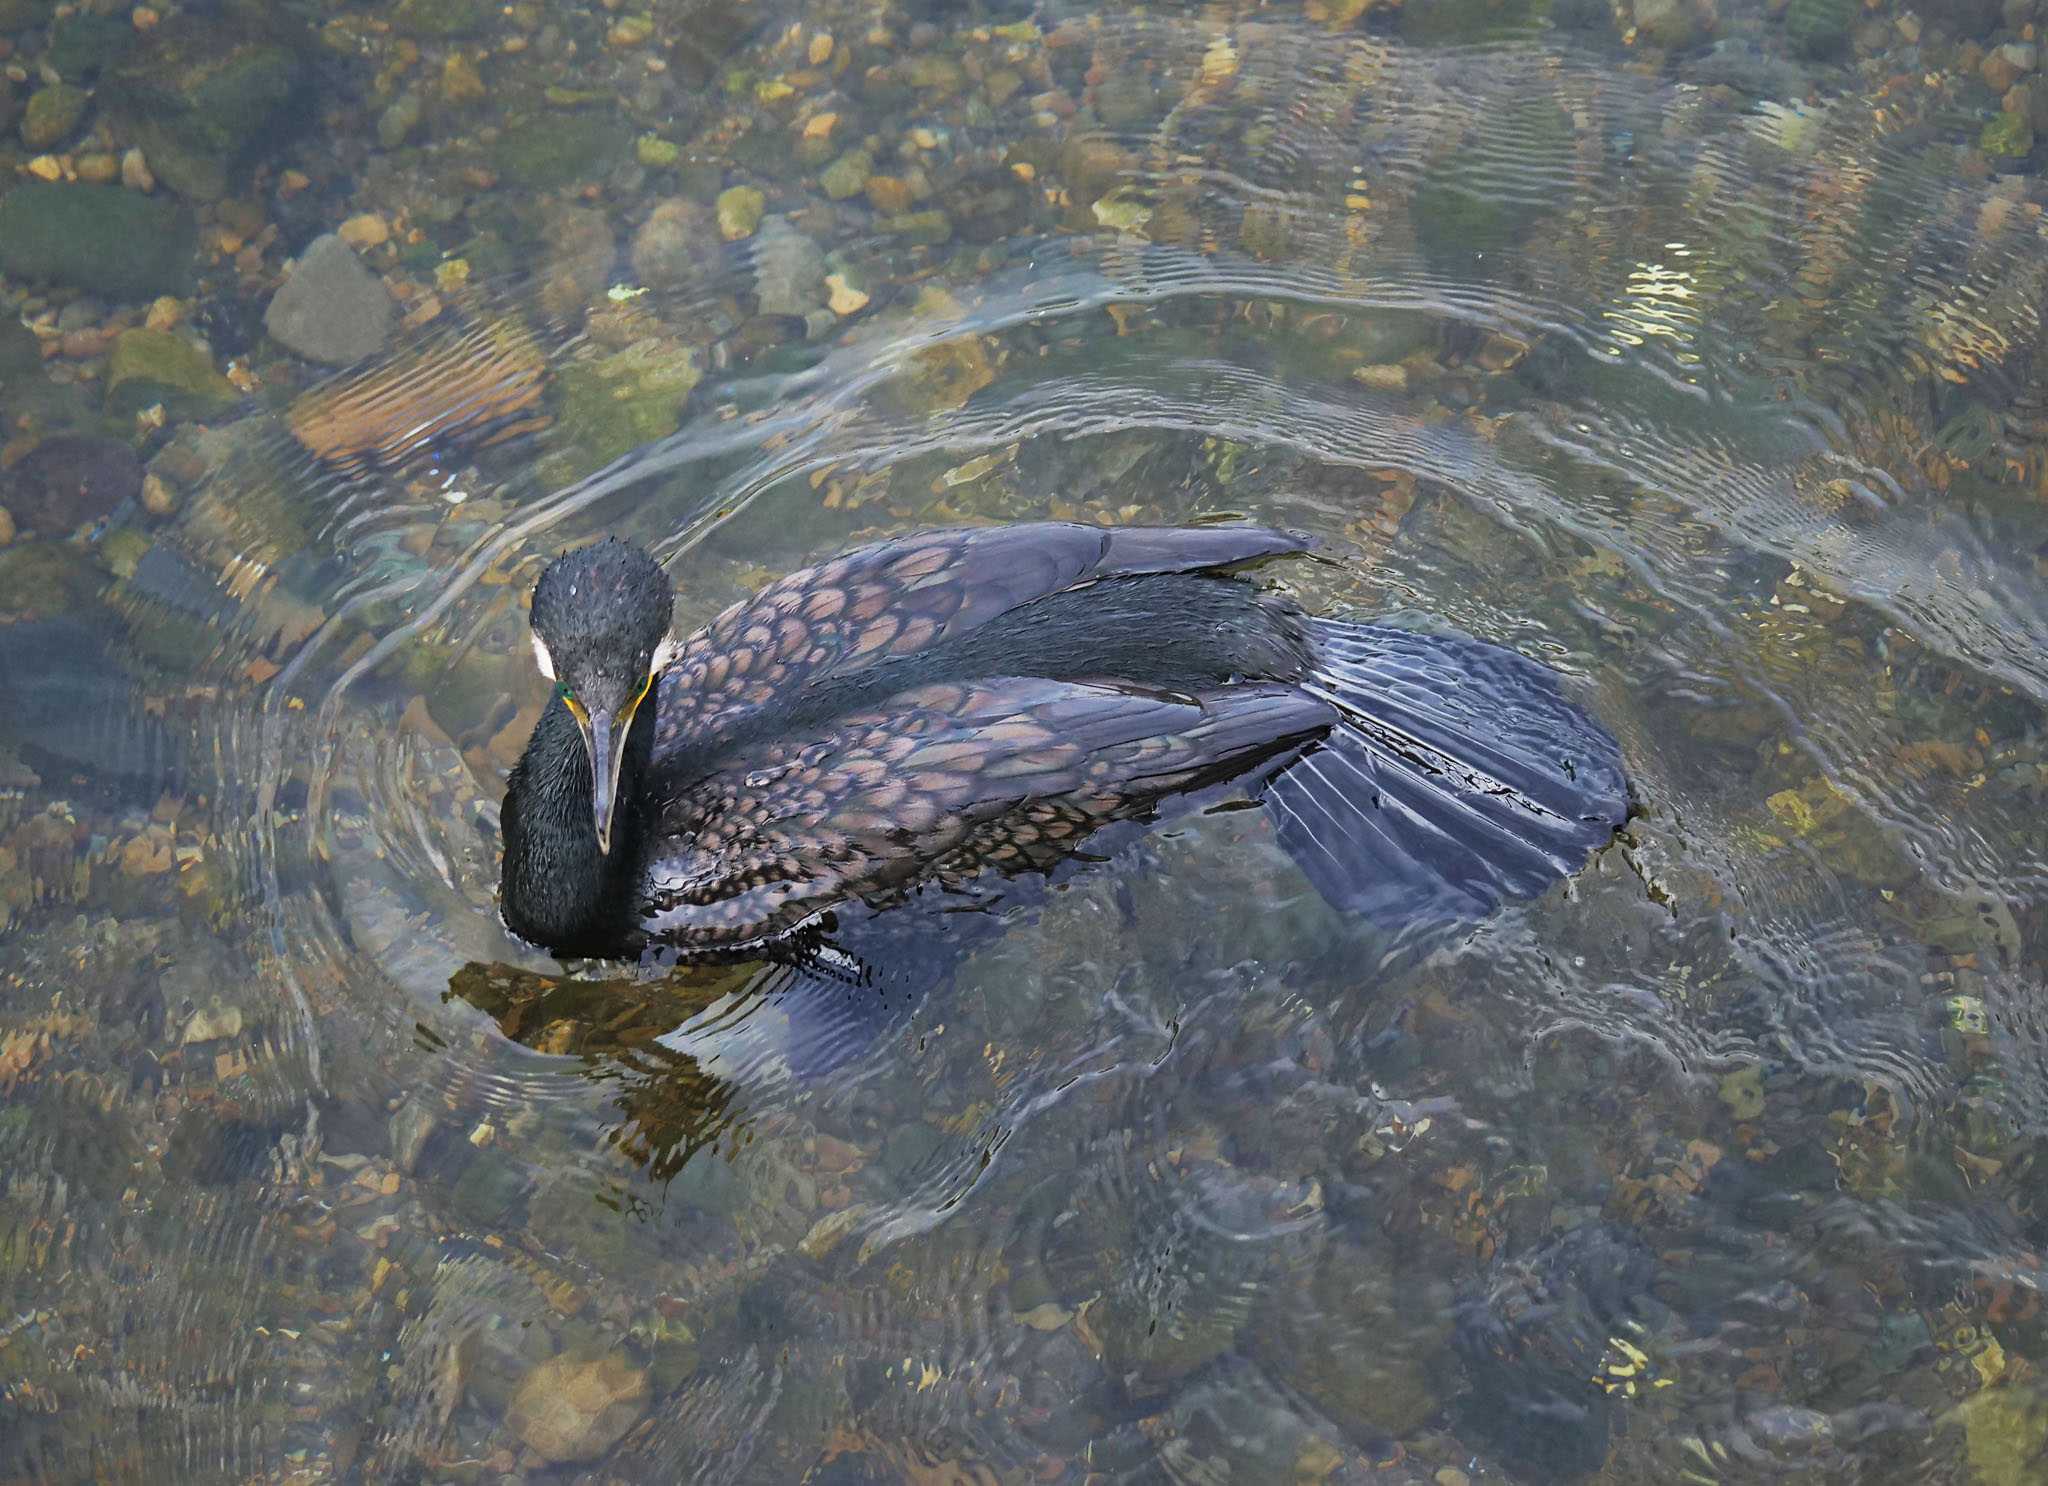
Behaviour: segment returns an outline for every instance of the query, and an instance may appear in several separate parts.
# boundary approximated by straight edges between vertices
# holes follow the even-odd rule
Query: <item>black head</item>
[[[599,848],[608,850],[619,763],[633,716],[672,652],[668,633],[673,611],[673,586],[660,565],[641,548],[614,537],[569,552],[551,562],[534,587],[531,611],[535,655],[541,671],[555,683],[555,697],[575,717],[590,756]]]

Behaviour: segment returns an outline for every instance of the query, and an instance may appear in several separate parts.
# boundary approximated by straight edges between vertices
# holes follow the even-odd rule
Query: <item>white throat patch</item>
[[[558,679],[551,655],[545,643],[538,634],[534,633],[531,637],[537,666],[543,676],[552,681]]]

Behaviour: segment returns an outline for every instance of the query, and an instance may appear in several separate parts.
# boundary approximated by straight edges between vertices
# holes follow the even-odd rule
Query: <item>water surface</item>
[[[317,117],[200,208],[215,361],[251,373],[243,403],[143,434],[175,509],[130,502],[71,545],[41,534],[0,632],[0,1473],[12,1478],[846,1481],[2025,1481],[2048,1468],[2040,1163],[2048,1122],[2041,802],[2048,775],[2048,427],[2038,380],[2048,253],[2037,155],[2011,151],[1985,49],[2031,41],[1996,11],[1922,21],[1890,6],[1432,4],[652,7],[651,15],[406,3],[326,15],[300,82]],[[1543,658],[1623,741],[1640,812],[1577,881],[1442,941],[1345,920],[1322,905],[1251,811],[1181,820],[1094,869],[963,918],[946,943],[891,945],[894,996],[836,1003],[747,966],[640,979],[565,969],[509,940],[494,917],[498,798],[540,703],[522,605],[549,555],[604,532],[634,536],[669,563],[686,624],[844,543],[943,522],[1047,518],[1158,524],[1245,516],[1313,534],[1320,554],[1261,575],[1317,610],[1453,627]],[[337,375],[217,328],[317,232],[365,211],[396,230],[364,259],[404,294],[405,321],[372,361]],[[352,425],[320,396],[418,397],[463,417]],[[245,201],[280,228],[245,272],[205,236]],[[551,130],[578,145],[558,180],[514,150]],[[377,128],[408,95],[424,105],[391,145]]]

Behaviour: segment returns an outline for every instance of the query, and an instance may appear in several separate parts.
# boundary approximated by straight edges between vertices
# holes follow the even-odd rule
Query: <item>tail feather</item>
[[[1322,895],[1334,905],[1387,924],[1478,917],[1509,900],[1532,896],[1579,869],[1627,817],[1627,786],[1618,746],[1604,727],[1563,695],[1554,672],[1513,652],[1459,636],[1423,634],[1386,627],[1319,621],[1310,627],[1317,665],[1303,688],[1336,708],[1341,719],[1323,743],[1273,779],[1265,795],[1282,843]]]

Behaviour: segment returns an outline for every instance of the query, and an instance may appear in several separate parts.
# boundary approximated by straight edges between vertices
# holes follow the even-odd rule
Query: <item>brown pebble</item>
[[[12,543],[16,533],[16,527],[13,517],[4,507],[0,507],[0,548]]]
[[[442,97],[450,104],[465,104],[479,101],[487,96],[487,88],[474,61],[459,52],[449,56],[444,63],[441,78]]]
[[[606,42],[609,47],[616,49],[632,49],[646,44],[654,34],[651,21],[644,17],[633,16],[625,18],[614,24],[607,33]]]
[[[898,214],[909,210],[914,202],[910,185],[898,176],[876,175],[868,178],[864,187],[868,200],[877,210],[890,214]]]
[[[149,832],[129,840],[122,849],[120,863],[123,874],[133,877],[159,875],[169,870],[173,862],[173,844],[168,832]]]
[[[188,492],[209,474],[209,465],[192,447],[175,442],[163,449],[152,462],[152,468],[181,489]]]
[[[815,1138],[815,1152],[819,1169],[829,1175],[847,1174],[859,1170],[865,1163],[864,1153],[857,1146],[820,1133]]]
[[[160,517],[171,514],[176,509],[176,496],[169,483],[157,474],[152,473],[145,476],[141,492],[141,502],[147,514]]]
[[[113,333],[103,328],[89,328],[65,332],[61,338],[61,352],[64,357],[75,360],[85,360],[105,355],[111,347],[114,337]]]
[[[345,220],[336,230],[336,235],[359,252],[381,245],[390,239],[390,228],[377,213],[363,213]]]
[[[92,152],[78,156],[74,164],[79,180],[91,184],[109,184],[118,179],[120,168],[119,159],[109,152]]]

